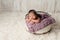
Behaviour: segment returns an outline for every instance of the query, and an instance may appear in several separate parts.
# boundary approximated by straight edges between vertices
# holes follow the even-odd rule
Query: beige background
[[[60,40],[60,0],[0,0],[0,40]],[[45,11],[52,15],[53,19],[54,17],[56,21],[56,23],[53,27],[52,25],[53,28],[51,32],[46,34],[40,35],[35,35],[31,34],[25,30],[26,25],[25,22],[25,18],[24,20],[25,15],[30,9],[34,9],[38,11]]]
[[[32,9],[45,11],[53,12],[57,11],[55,12],[60,12],[60,7],[59,9],[60,5],[60,0],[0,0],[0,10],[2,10],[7,11],[5,10],[12,11],[22,11],[26,12],[28,10]]]

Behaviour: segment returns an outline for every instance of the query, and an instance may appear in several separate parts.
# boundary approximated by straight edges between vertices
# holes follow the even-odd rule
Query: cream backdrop
[[[0,10],[5,11],[21,11],[25,12],[31,9],[40,10],[50,12],[56,12],[54,11],[59,12],[60,12],[60,7],[59,9],[60,5],[60,0],[0,0]]]
[[[58,13],[59,15],[60,11],[60,7],[59,9],[60,5],[60,0],[0,0],[0,12],[26,12],[24,14],[28,12],[30,9],[34,9],[38,11],[45,11],[50,13],[53,14],[53,15]]]
[[[60,40],[60,0],[0,0],[0,40]],[[40,35],[35,35],[31,34],[28,32],[27,32],[25,28],[26,28],[25,19],[24,20],[25,15],[30,9],[34,9],[38,11],[45,11],[52,15],[53,19],[54,17],[56,21],[56,24],[51,27],[53,27],[52,31],[46,34]]]

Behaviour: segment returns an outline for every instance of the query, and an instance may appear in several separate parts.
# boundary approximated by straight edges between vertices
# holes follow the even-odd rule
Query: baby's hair
[[[30,12],[33,12],[35,15],[37,20],[38,17],[41,18],[41,15],[36,13],[38,12],[33,9],[31,10],[29,10],[28,14],[29,16]]]
[[[29,10],[28,14],[31,12],[35,13],[33,14],[37,14],[37,12],[36,11],[32,9],[33,10]]]

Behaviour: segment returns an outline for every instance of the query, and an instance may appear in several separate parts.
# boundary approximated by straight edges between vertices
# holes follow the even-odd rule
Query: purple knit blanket
[[[35,32],[41,29],[42,29],[47,26],[51,24],[55,23],[55,19],[53,18],[48,14],[38,14],[42,16],[41,20],[42,19],[43,20],[39,23],[33,24],[33,25],[27,22],[26,23],[29,30],[29,32]],[[26,15],[25,18],[28,18]]]

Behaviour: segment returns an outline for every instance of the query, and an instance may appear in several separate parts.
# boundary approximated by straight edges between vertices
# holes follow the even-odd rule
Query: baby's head
[[[38,14],[37,13],[35,10],[29,10],[28,15],[30,19],[34,19],[34,20],[39,18],[37,17],[41,18],[42,17]]]
[[[37,12],[35,10],[31,10],[28,12],[29,18],[33,19],[37,19],[38,15],[37,17]]]

